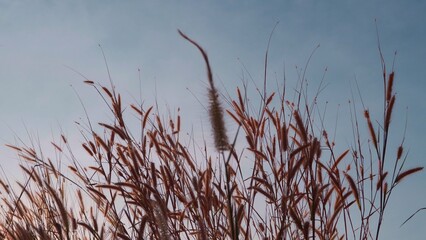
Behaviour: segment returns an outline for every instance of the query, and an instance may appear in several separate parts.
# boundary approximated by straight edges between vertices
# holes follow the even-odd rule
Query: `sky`
[[[178,35],[176,30],[180,29],[203,46],[209,55],[214,74],[222,90],[234,93],[236,86],[240,86],[242,77],[249,74],[260,86],[263,74],[263,62],[269,36],[278,21],[270,43],[268,72],[272,80],[283,79],[283,71],[290,87],[295,86],[300,69],[304,69],[310,55],[316,49],[307,69],[306,77],[314,87],[318,85],[327,69],[324,79],[326,86],[318,101],[327,102],[332,116],[342,106],[346,106],[353,86],[358,82],[364,102],[372,111],[382,106],[382,82],[377,33],[379,33],[381,48],[389,70],[395,58],[397,105],[392,124],[395,130],[392,136],[398,144],[407,120],[405,145],[409,151],[407,167],[424,166],[426,153],[425,129],[426,115],[426,48],[424,44],[426,40],[426,1],[365,1],[335,0],[325,1],[303,0],[261,1],[249,0],[207,1],[85,1],[81,0],[67,1],[38,0],[34,1],[10,1],[0,0],[0,144],[14,143],[17,136],[25,138],[28,131],[37,135],[42,143],[47,143],[62,131],[70,138],[80,138],[75,122],[84,118],[84,111],[78,99],[77,92],[93,119],[106,119],[108,112],[95,92],[83,83],[83,79],[76,71],[94,81],[108,85],[108,75],[100,46],[104,51],[113,81],[128,103],[141,96],[147,105],[153,105],[157,99],[159,105],[172,109],[180,108],[185,121],[193,121],[195,126],[208,119],[201,102],[205,101],[205,67],[199,52]],[[426,212],[421,212],[401,228],[401,223],[419,208],[426,207],[426,173],[422,172],[401,184],[394,194],[382,232],[382,239],[424,239],[425,233]],[[18,173],[16,158],[4,147],[0,147],[0,164],[9,174]],[[349,142],[344,121],[339,125],[338,138]]]

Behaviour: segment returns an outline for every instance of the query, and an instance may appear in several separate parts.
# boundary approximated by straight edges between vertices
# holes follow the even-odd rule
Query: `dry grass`
[[[237,89],[235,99],[229,99],[231,105],[225,112],[238,125],[241,148],[237,148],[235,142],[229,144],[224,122],[225,114],[220,104],[218,91],[215,87],[207,54],[196,42],[180,32],[183,37],[198,48],[206,62],[209,85],[210,108],[209,113],[217,153],[209,154],[201,161],[182,140],[181,117],[177,116],[163,120],[153,107],[145,108],[138,104],[123,107],[120,94],[115,92],[114,86],[108,88],[88,80],[84,81],[104,97],[115,119],[107,123],[100,123],[101,131],[95,131],[90,123],[80,125],[85,139],[82,148],[91,161],[87,167],[80,156],[74,155],[66,138],[62,136],[60,142],[52,143],[59,153],[67,152],[72,163],[69,167],[71,173],[60,168],[60,164],[47,158],[33,146],[11,146],[26,163],[21,166],[27,181],[18,183],[19,189],[11,188],[6,180],[1,181],[2,203],[0,230],[2,239],[323,239],[378,239],[386,208],[395,187],[404,179],[423,168],[403,169],[406,157],[402,144],[393,154],[388,154],[387,144],[395,98],[393,89],[394,71],[389,74],[383,69],[385,93],[382,124],[375,126],[368,109],[364,109],[365,125],[370,134],[368,146],[362,145],[358,119],[353,116],[353,126],[357,142],[348,149],[337,152],[335,143],[328,138],[327,130],[314,128],[314,104],[301,101],[294,103],[288,100],[284,92],[263,92],[260,97],[263,103],[257,114],[252,114],[244,93]],[[124,115],[129,110],[138,116],[141,130],[131,132]],[[302,83],[298,90],[299,100],[304,89]],[[377,126],[383,126],[379,132]]]

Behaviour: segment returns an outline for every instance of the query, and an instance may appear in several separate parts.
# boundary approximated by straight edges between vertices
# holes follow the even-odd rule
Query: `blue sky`
[[[208,52],[216,79],[224,83],[222,87],[232,93],[239,84],[245,67],[260,85],[262,77],[264,55],[269,35],[276,22],[279,21],[270,45],[269,74],[282,79],[284,65],[288,84],[294,87],[297,79],[297,68],[303,68],[311,52],[319,45],[307,70],[307,79],[316,87],[327,67],[325,82],[329,85],[320,96],[320,101],[328,101],[331,113],[341,105],[346,105],[350,95],[350,86],[356,79],[361,88],[364,101],[373,110],[381,106],[382,86],[380,61],[377,48],[376,18],[383,52],[389,68],[397,50],[395,66],[396,76],[397,106],[393,121],[395,133],[391,136],[399,143],[407,114],[408,126],[405,144],[410,151],[408,166],[424,165],[426,153],[425,135],[426,109],[426,64],[426,14],[426,1],[321,1],[305,0],[283,1],[160,1],[41,1],[0,1],[0,80],[1,84],[0,105],[0,127],[2,144],[14,142],[14,134],[25,137],[24,123],[31,132],[36,132],[42,141],[48,143],[58,132],[60,126],[69,137],[80,137],[73,122],[85,116],[73,88],[79,93],[94,119],[102,119],[108,116],[106,108],[99,107],[102,103],[92,90],[82,83],[83,79],[66,66],[75,69],[92,80],[107,84],[108,78],[99,44],[103,47],[108,60],[113,80],[128,102],[139,95],[138,67],[141,69],[142,95],[147,105],[153,104],[156,95],[160,105],[168,105],[172,110],[180,106],[187,121],[193,121],[195,125],[207,120],[206,113],[187,88],[203,101],[206,80],[204,64],[198,52],[177,34],[177,28],[182,30],[202,45]],[[426,212],[420,213],[403,228],[398,227],[416,209],[426,206],[426,174],[421,173],[400,185],[394,196],[382,234],[382,239],[425,239]],[[14,169],[14,162],[5,148],[0,148],[0,165],[5,169]],[[350,141],[350,136],[346,136],[345,125],[341,122],[339,136],[343,142]]]

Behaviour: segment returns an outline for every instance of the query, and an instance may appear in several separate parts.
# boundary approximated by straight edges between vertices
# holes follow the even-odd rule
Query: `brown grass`
[[[324,118],[316,119],[313,109],[314,103],[303,102],[303,84],[296,90],[302,100],[292,103],[283,92],[268,92],[264,88],[259,100],[263,103],[258,111],[251,111],[245,93],[238,88],[235,99],[229,99],[230,105],[226,112],[238,126],[236,138],[239,144],[229,143],[219,93],[215,87],[207,54],[200,45],[179,31],[182,37],[199,49],[207,67],[208,92],[210,100],[209,114],[216,152],[210,153],[207,149],[201,153],[193,152],[194,146],[185,143],[185,134],[181,127],[181,116],[169,116],[165,119],[151,107],[145,108],[136,103],[126,107],[114,87],[108,88],[89,80],[84,81],[106,99],[114,119],[107,123],[99,123],[100,131],[94,131],[90,122],[80,124],[85,141],[81,144],[86,156],[76,156],[63,134],[60,141],[51,143],[58,153],[68,156],[70,162],[69,171],[64,171],[60,162],[52,161],[36,149],[33,144],[21,146],[9,145],[25,163],[21,164],[26,181],[16,183],[20,188],[12,188],[7,180],[0,180],[1,198],[0,239],[378,239],[386,208],[393,191],[400,182],[423,168],[404,169],[405,159],[402,143],[395,151],[395,155],[385,154],[395,101],[393,89],[394,73],[384,74],[385,82],[383,119],[377,123],[385,127],[379,132],[373,124],[369,110],[363,109],[370,141],[368,146],[362,145],[358,119],[353,119],[356,142],[349,149],[340,149],[339,142],[329,141],[327,129],[314,127],[313,123]],[[126,123],[129,114],[138,116],[141,129],[134,131]],[[372,147],[374,154],[368,154]]]

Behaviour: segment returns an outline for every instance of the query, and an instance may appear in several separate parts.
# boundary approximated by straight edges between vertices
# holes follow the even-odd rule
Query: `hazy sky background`
[[[350,94],[350,85],[354,86],[356,78],[361,89],[364,101],[373,111],[382,106],[382,84],[380,60],[378,55],[375,19],[378,27],[384,56],[390,70],[395,51],[398,52],[395,60],[397,101],[396,111],[393,117],[395,145],[401,140],[406,116],[408,116],[408,127],[405,143],[409,153],[408,167],[424,165],[426,153],[426,104],[426,46],[426,1],[323,1],[305,0],[283,1],[184,1],[81,1],[0,1],[0,134],[1,145],[14,142],[15,135],[25,138],[24,124],[31,132],[37,133],[43,143],[48,143],[52,137],[58,138],[59,128],[70,138],[81,140],[74,123],[85,115],[73,88],[79,93],[95,122],[108,116],[108,112],[94,91],[82,83],[84,79],[67,67],[73,68],[91,80],[107,84],[108,77],[99,44],[101,44],[107,57],[113,80],[128,104],[134,97],[139,99],[139,85],[138,68],[141,69],[142,96],[146,106],[153,104],[156,95],[160,106],[168,105],[171,110],[181,107],[184,120],[197,126],[208,118],[202,107],[186,88],[191,90],[201,101],[205,101],[205,67],[199,52],[176,33],[179,28],[201,44],[208,52],[214,73],[221,89],[233,93],[243,77],[247,78],[248,71],[258,85],[262,84],[263,64],[268,37],[276,22],[279,21],[270,46],[269,73],[272,91],[276,79],[282,81],[284,67],[289,88],[295,87],[299,69],[304,67],[312,51],[320,44],[309,65],[306,76],[313,89],[319,84],[326,68],[325,82],[327,86],[320,96],[319,102],[329,102],[328,110],[334,120],[339,104],[343,117],[336,134],[346,148],[351,140],[344,114]],[[413,211],[426,206],[426,173],[421,173],[400,185],[390,203],[382,233],[382,239],[424,239],[426,235],[426,212],[421,212],[401,229],[400,225]],[[15,159],[3,146],[0,150],[0,165],[9,173],[18,172]]]

